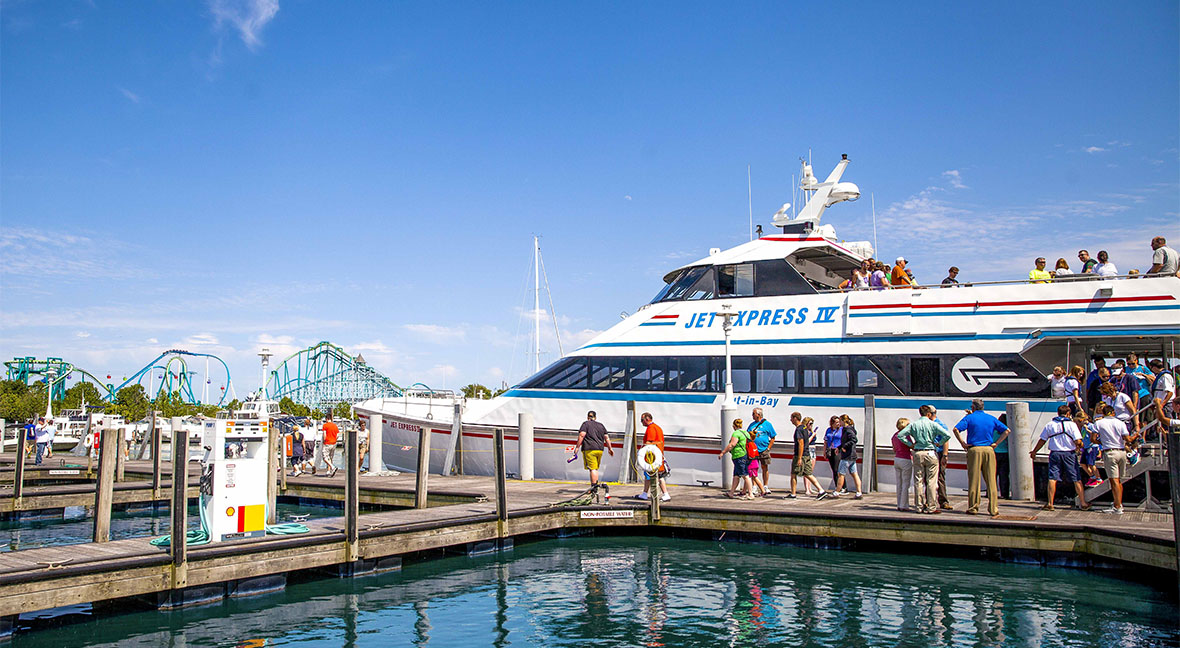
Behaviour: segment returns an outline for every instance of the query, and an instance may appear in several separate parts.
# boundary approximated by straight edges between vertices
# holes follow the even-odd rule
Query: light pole
[[[266,378],[269,366],[269,360],[273,355],[268,348],[262,348],[258,354],[261,359],[261,366],[259,395],[263,397],[265,388],[267,382]]]
[[[730,348],[730,341],[732,325],[732,318],[736,315],[728,304],[724,304],[715,315],[722,318],[725,346],[725,394],[721,409],[721,449],[724,450],[729,444],[732,437],[732,428],[733,422],[737,417],[737,408],[734,402],[734,397],[732,379],[732,365]],[[728,490],[733,478],[733,463],[722,458],[722,488]]]
[[[57,373],[56,369],[51,368],[47,370],[47,407],[45,417],[48,419],[52,418],[52,398],[55,380]]]

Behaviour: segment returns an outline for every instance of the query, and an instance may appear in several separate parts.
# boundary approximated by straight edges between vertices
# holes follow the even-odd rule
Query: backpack
[[[749,458],[757,458],[759,455],[756,444],[754,440],[754,436],[749,429],[745,432],[746,438],[746,456]]]

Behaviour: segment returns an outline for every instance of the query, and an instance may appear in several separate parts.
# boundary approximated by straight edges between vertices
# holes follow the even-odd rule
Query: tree
[[[288,396],[284,396],[279,402],[279,407],[282,412],[296,416],[307,416],[310,412],[307,406],[296,403]]]
[[[241,402],[235,398],[225,405],[224,409],[232,411],[236,410],[241,408]]]
[[[56,402],[54,406],[64,409],[78,409],[82,407],[82,403],[84,402],[90,405],[97,405],[102,403],[103,397],[100,391],[93,383],[87,382],[79,382],[65,391],[64,398],[60,401]]]
[[[335,419],[350,419],[352,416],[352,406],[347,402],[342,401],[333,408],[332,412]]]
[[[472,399],[489,399],[493,397],[491,390],[482,384],[473,383],[462,387],[462,393],[465,398]]]
[[[501,395],[508,391],[509,387],[501,387],[494,392],[492,396],[493,398]]]
[[[5,380],[0,382],[0,417],[10,421],[26,421],[44,413],[46,406],[46,393],[44,383],[38,382],[31,386],[19,380]]]
[[[142,420],[147,416],[150,403],[146,395],[146,391],[142,385],[137,384],[122,388],[116,395],[114,407],[114,413],[122,416],[125,420],[130,422]]]

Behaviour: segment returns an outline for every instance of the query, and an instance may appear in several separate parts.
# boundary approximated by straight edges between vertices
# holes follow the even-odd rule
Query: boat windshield
[[[709,299],[713,297],[715,288],[714,270],[712,266],[697,266],[681,271],[658,293],[651,303],[666,301],[694,300]]]

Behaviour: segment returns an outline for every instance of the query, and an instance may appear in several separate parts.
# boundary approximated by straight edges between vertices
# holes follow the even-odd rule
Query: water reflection
[[[784,645],[801,646],[889,645],[894,646],[1139,646],[1177,643],[1176,605],[1164,592],[1082,570],[1048,569],[974,561],[664,539],[581,539],[516,545],[515,551],[500,557],[455,557],[409,565],[401,572],[374,577],[294,583],[281,593],[172,613],[132,613],[16,636],[13,646],[103,646],[222,645],[264,638],[267,646],[584,646]]]

